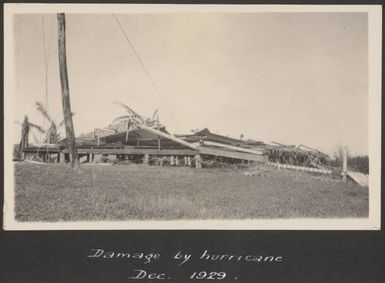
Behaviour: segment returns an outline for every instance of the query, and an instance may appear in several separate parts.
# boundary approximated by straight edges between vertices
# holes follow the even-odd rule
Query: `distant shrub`
[[[369,157],[367,156],[353,156],[351,152],[347,149],[346,148],[347,158],[347,162],[348,170],[350,170],[360,172],[365,174],[369,174]],[[333,158],[330,163],[330,166],[341,169],[342,171],[342,163],[344,147],[340,144],[337,144],[334,150],[333,154]]]
[[[356,156],[348,158],[348,168],[352,169],[350,170],[361,172],[365,174],[369,174],[369,160],[368,156]]]
[[[347,162],[349,171],[350,170],[360,172],[365,174],[369,174],[369,160],[368,156],[348,156]],[[331,162],[331,166],[333,167],[342,168],[342,159],[340,158],[334,158]]]

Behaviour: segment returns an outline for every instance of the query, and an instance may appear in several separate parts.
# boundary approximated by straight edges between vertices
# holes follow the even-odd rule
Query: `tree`
[[[45,108],[40,102],[36,102],[36,108],[49,123],[49,127],[46,130],[41,128],[36,130],[44,134],[44,137],[42,141],[43,143],[56,144],[58,143],[61,139],[60,133],[58,133],[59,129],[64,125],[64,120],[62,120],[58,125],[54,120],[51,116],[50,116],[48,112]],[[73,116],[74,114],[75,113],[70,114]]]
[[[32,131],[34,142],[38,144],[41,143],[57,144],[61,141],[61,136],[59,132],[60,128],[65,124],[63,119],[58,125],[51,117],[48,112],[45,108],[40,102],[36,102],[36,108],[49,123],[48,129],[41,126],[28,121],[28,117],[25,116],[23,123],[16,121],[16,123],[22,126],[22,140],[26,141],[26,146],[23,147],[28,146],[28,141],[29,135],[31,129],[35,130],[44,136],[39,140]],[[74,114],[72,112],[72,117]]]
[[[71,110],[69,88],[68,75],[67,70],[66,47],[66,36],[65,13],[57,13],[58,29],[58,50],[59,64],[60,78],[62,94],[62,103],[64,119],[65,128],[66,130],[67,142],[70,154],[71,163],[71,167],[76,171],[80,171],[80,165],[77,152],[77,149],[72,117]]]
[[[342,167],[343,156],[344,154],[344,149],[343,145],[339,144],[337,144],[334,150],[333,155],[332,166],[341,167]],[[347,155],[346,153],[348,159],[349,159],[351,154],[350,153],[348,148],[347,150]]]
[[[349,169],[350,167],[353,171],[357,171],[365,174],[369,174],[369,157],[367,156],[353,156],[348,159]]]
[[[159,120],[158,109],[155,110],[151,118],[143,116],[140,115],[131,108],[125,104],[118,102],[115,101],[114,103],[119,105],[125,109],[127,113],[126,115],[123,115],[116,118],[112,121],[112,123],[117,122],[121,122],[126,123],[126,142],[128,139],[128,135],[130,130],[134,130],[141,127],[139,126],[141,125],[145,125],[147,126],[160,128]]]
[[[348,149],[347,151],[347,165],[349,170],[357,171],[365,174],[369,174],[369,157],[364,155],[353,155]],[[341,168],[343,163],[343,150],[344,150],[342,145],[338,144],[335,148],[333,155],[332,166]]]

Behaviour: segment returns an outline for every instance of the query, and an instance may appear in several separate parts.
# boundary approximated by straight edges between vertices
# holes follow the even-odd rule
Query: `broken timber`
[[[105,155],[109,156],[126,155],[145,155],[145,163],[149,163],[150,156],[170,156],[174,160],[178,156],[187,158],[187,165],[191,165],[191,157],[194,157],[196,167],[200,169],[202,159],[200,155],[206,155],[258,162],[267,162],[267,157],[261,155],[261,152],[251,150],[234,146],[212,142],[196,143],[193,144],[171,135],[144,125],[140,125],[141,128],[156,135],[173,141],[181,145],[186,148],[172,148],[166,149],[148,148],[129,146],[78,146],[78,154],[82,156],[89,155],[86,160],[89,161],[94,160],[94,155]],[[51,148],[47,147],[45,150],[47,154],[60,153],[67,156],[70,152],[68,148]],[[23,151],[27,153],[32,153],[37,150],[34,148],[27,148]]]
[[[181,139],[168,134],[146,126],[141,126],[141,128],[163,137],[174,141],[184,146],[197,150],[198,156],[197,154],[195,158],[199,160],[198,154],[203,154],[231,158],[251,161],[264,162],[266,161],[266,156],[262,156],[263,152],[249,149],[218,143],[205,141],[198,144],[196,143],[189,143]],[[226,150],[207,147],[203,146],[206,145],[221,147]],[[227,151],[226,149],[231,149]],[[197,163],[200,164],[200,162]]]
[[[225,144],[213,142],[207,141],[203,141],[199,143],[202,145],[206,145],[220,147],[237,151],[242,152],[254,154],[258,155],[262,155],[264,153],[261,151],[257,151],[249,149],[236,146],[233,146]]]
[[[201,147],[198,149],[201,154],[231,158],[236,159],[252,161],[259,162],[266,162],[267,160],[267,156],[265,156],[254,154],[225,150],[206,147]]]
[[[144,125],[140,125],[140,128],[144,129],[157,135],[171,140],[175,142],[185,146],[192,149],[196,150],[197,149],[197,145],[192,144],[185,141],[181,139],[163,132],[150,127]]]

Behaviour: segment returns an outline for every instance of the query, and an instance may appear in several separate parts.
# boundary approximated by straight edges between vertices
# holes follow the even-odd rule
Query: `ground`
[[[283,169],[279,170],[262,165],[252,170],[253,174],[246,176],[250,169],[198,169],[183,167],[162,167],[138,165],[83,165],[81,173],[73,172],[68,164],[36,164],[25,162],[16,162],[15,167],[16,184],[15,189],[15,218],[20,221],[54,221],[103,220],[132,220],[153,219],[157,220],[186,219],[230,219],[295,218],[312,217],[319,218],[368,217],[368,189],[351,183],[345,183],[327,178],[314,176],[307,173]]]

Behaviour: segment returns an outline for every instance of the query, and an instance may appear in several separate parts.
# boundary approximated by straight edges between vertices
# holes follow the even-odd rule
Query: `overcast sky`
[[[331,153],[337,144],[346,144],[354,154],[368,154],[368,29],[366,13],[252,13],[245,14],[219,13],[215,14],[135,14],[117,15],[167,105],[168,111],[155,92],[112,15],[89,15],[67,14],[67,54],[71,101],[76,135],[107,125],[116,117],[125,113],[122,109],[111,102],[119,101],[128,105],[141,114],[150,116],[156,108],[160,108],[160,120],[173,133],[189,133],[191,129],[209,128],[213,132],[238,137],[242,134],[246,137],[264,141],[276,141],[288,144],[304,144]],[[35,101],[45,102],[45,68],[42,15],[15,15],[16,93],[17,106],[15,120],[21,121],[26,113],[32,122],[42,124],[42,119],[35,108]],[[44,19],[46,46],[49,60],[48,71],[48,109],[56,121],[62,120],[61,95],[57,54],[57,28],[56,15],[46,15]]]

